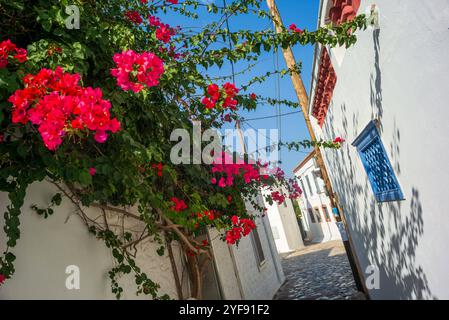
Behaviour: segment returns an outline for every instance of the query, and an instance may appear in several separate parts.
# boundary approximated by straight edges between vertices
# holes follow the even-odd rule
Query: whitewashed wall
[[[242,238],[237,246],[230,246],[221,240],[219,232],[215,229],[209,229],[209,234],[216,263],[218,276],[220,283],[223,298],[229,300],[271,300],[275,294],[283,283],[285,279],[280,260],[270,228],[270,223],[266,215],[265,217],[256,219],[256,224],[263,251],[265,257],[265,261],[261,266],[258,263],[255,246],[252,238],[252,234]],[[248,201],[246,205],[249,211],[254,213],[254,209]],[[260,196],[258,201],[263,201]]]
[[[323,129],[315,128],[320,137],[331,138],[341,136],[348,141],[340,151],[325,151],[326,162],[331,174],[332,183],[342,202],[358,257],[364,269],[371,264],[380,267],[380,290],[369,290],[372,298],[397,299],[419,299],[430,298],[449,299],[449,282],[447,244],[449,240],[449,229],[447,209],[449,171],[447,167],[449,160],[448,142],[449,132],[448,118],[449,114],[449,0],[422,1],[414,0],[377,0],[373,1],[362,1],[361,11],[374,2],[378,5],[380,12],[380,30],[357,31],[358,43],[348,50],[331,50],[332,61],[337,74],[337,82],[332,101]],[[350,145],[371,119],[379,119],[381,126],[381,137],[406,199],[400,202],[376,203],[367,176],[355,148]]]
[[[303,193],[299,199],[299,203],[302,214],[305,227],[308,238],[311,242],[319,243],[334,240],[340,240],[341,238],[336,222],[335,218],[332,212],[332,208],[329,197],[324,192],[324,183],[321,178],[317,178],[318,190],[314,182],[313,171],[318,169],[312,157],[311,159],[295,172],[295,176],[302,179],[301,189],[303,189]],[[317,207],[320,211],[321,223],[311,221],[308,209],[312,210]],[[331,221],[326,221],[322,207],[324,205],[328,208],[329,216]],[[311,184],[311,189],[309,188],[305,177],[308,176]]]
[[[22,208],[21,223],[21,237],[13,251],[18,258],[15,262],[16,272],[12,279],[8,279],[0,288],[0,299],[116,299],[111,291],[108,273],[115,263],[111,253],[102,240],[98,240],[88,232],[80,217],[75,214],[75,206],[66,198],[51,217],[44,219],[29,208],[34,204],[43,208],[47,206],[51,198],[57,191],[56,187],[46,182],[32,184],[27,191],[27,197]],[[256,258],[251,236],[243,238],[238,248],[230,247],[220,239],[218,232],[210,230],[215,260],[215,264],[224,299],[271,299],[284,281],[282,270],[272,237],[268,227],[259,218],[257,224],[266,260],[265,264],[260,268],[256,263]],[[159,294],[167,294],[172,298],[178,298],[170,261],[167,255],[160,257],[155,251],[161,246],[148,240],[140,243],[137,247],[139,251],[136,262],[149,277],[161,286]],[[119,281],[124,289],[123,299],[149,299],[145,295],[135,296],[136,288],[133,275],[123,277]],[[77,265],[80,270],[80,290],[68,290],[65,285],[68,275],[64,272],[69,265]],[[179,275],[183,280],[183,294],[185,299],[189,296],[188,283],[188,275],[182,265],[180,250],[177,244],[173,242],[173,250]],[[0,212],[4,212],[9,202],[7,193],[0,193]],[[86,213],[91,217],[102,216],[99,210],[92,208],[86,209]],[[4,232],[0,232],[0,241],[1,251],[5,248]],[[138,225],[127,225],[132,230],[140,230]],[[232,260],[231,251],[235,258],[235,268]],[[0,223],[3,227],[3,215],[1,215]]]
[[[56,188],[48,183],[33,183],[27,190],[27,197],[22,208],[21,221],[21,237],[12,251],[17,257],[15,262],[16,272],[12,279],[8,279],[0,288],[0,299],[116,299],[111,292],[108,272],[115,263],[111,253],[102,240],[97,240],[93,235],[89,233],[79,217],[74,214],[75,210],[73,205],[69,200],[64,199],[61,206],[57,207],[54,214],[45,220],[29,208],[33,204],[45,207],[53,195],[57,192]],[[170,262],[167,256],[160,257],[155,253],[159,245],[147,240],[138,245],[140,252],[136,261],[153,281],[161,285],[160,294],[167,294],[172,298],[177,298],[176,289]],[[65,271],[68,265],[77,265],[80,269],[80,290],[68,290],[65,285],[67,275]],[[136,288],[134,281],[134,276],[120,279],[124,289],[123,299],[147,299],[147,296],[135,296]],[[4,212],[9,201],[6,193],[0,193],[0,212]],[[0,233],[0,249],[5,250],[5,239],[3,229]],[[89,215],[95,216],[100,214],[97,209],[87,209]],[[174,253],[177,259],[177,265],[180,266],[178,251],[174,245]],[[3,214],[1,214],[0,225],[4,225]]]
[[[268,217],[256,219],[256,223],[264,254],[266,261],[260,266],[257,264],[256,253],[252,242],[251,235],[247,236],[237,247],[233,247],[232,249],[236,258],[237,267],[238,268],[244,294],[244,299],[249,300],[271,300],[280,287],[283,283],[285,279],[280,261],[270,229]]]
[[[264,200],[267,210],[267,214],[273,237],[278,253],[284,253],[294,251],[303,248],[304,246],[293,205],[290,199],[286,197],[285,204],[279,205],[275,202],[271,205]]]

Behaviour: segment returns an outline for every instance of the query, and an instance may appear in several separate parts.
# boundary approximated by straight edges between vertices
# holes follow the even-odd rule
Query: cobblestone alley
[[[290,254],[282,260],[282,264],[286,277],[286,281],[274,298],[278,300],[314,300],[327,299],[331,300],[344,299],[356,299],[359,297],[343,244],[341,241],[332,241],[324,243],[310,245],[301,250]]]

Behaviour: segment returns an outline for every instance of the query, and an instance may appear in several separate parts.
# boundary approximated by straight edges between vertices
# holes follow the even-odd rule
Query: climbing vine
[[[224,25],[226,18],[238,15],[253,15],[270,22],[269,13],[262,9],[259,0],[234,1],[225,7],[196,1],[99,0],[95,1],[67,0],[0,0],[0,13],[2,17],[0,51],[0,191],[7,193],[10,202],[4,214],[4,231],[6,238],[0,258],[0,285],[15,275],[13,249],[20,238],[20,216],[29,185],[44,181],[58,190],[51,198],[47,207],[30,206],[39,216],[50,219],[64,199],[70,201],[88,230],[109,247],[116,262],[109,273],[113,293],[120,299],[123,292],[118,280],[123,274],[134,274],[138,294],[146,294],[155,299],[167,299],[158,293],[159,286],[144,273],[135,258],[141,242],[150,238],[159,245],[156,254],[170,253],[173,240],[180,244],[190,274],[191,296],[201,299],[201,274],[206,256],[211,260],[210,243],[195,240],[203,228],[214,227],[221,231],[222,239],[234,245],[255,228],[254,219],[264,213],[265,207],[255,200],[261,187],[271,190],[268,201],[282,203],[288,196],[297,197],[302,193],[294,181],[285,180],[282,170],[244,156],[245,162],[222,163],[218,160],[238,157],[231,151],[223,149],[221,154],[210,154],[215,160],[210,164],[173,164],[169,158],[173,143],[169,138],[175,129],[192,130],[194,121],[201,121],[203,131],[210,128],[220,129],[224,123],[239,119],[238,110],[252,110],[263,104],[282,104],[293,109],[299,105],[295,102],[257,96],[250,91],[252,87],[273,75],[300,72],[300,64],[290,70],[273,71],[262,75],[254,75],[246,85],[230,83],[230,75],[211,77],[209,71],[231,61],[245,63],[249,66],[240,72],[250,72],[263,52],[296,44],[351,45],[355,43],[357,30],[365,27],[364,15],[338,26],[329,25],[315,31],[301,30],[295,27],[285,28],[279,34],[270,29],[257,31],[241,30],[230,32]],[[173,27],[163,21],[171,14],[195,21],[199,15],[210,13],[215,20],[199,30],[186,27]],[[292,149],[307,148],[314,145],[310,140],[279,145]],[[319,141],[321,147],[339,148],[341,140],[329,142]],[[139,225],[139,231],[130,231],[124,219]],[[283,185],[290,193],[282,194],[276,190]],[[91,208],[99,212],[99,217],[92,217]],[[254,207],[253,211],[247,210],[248,203]],[[79,27],[75,24],[79,13]]]

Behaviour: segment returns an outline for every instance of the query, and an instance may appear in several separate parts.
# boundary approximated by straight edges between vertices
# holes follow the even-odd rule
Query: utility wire
[[[300,113],[303,111],[293,111],[295,112],[284,113],[280,115],[267,116],[254,118],[242,118],[241,121],[242,122],[252,121],[265,119],[281,117],[290,115]]]

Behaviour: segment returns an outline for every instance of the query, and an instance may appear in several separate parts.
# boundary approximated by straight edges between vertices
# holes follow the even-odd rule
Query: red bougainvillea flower
[[[161,41],[165,43],[167,43],[169,42],[171,38],[175,33],[174,29],[169,26],[168,24],[160,24],[160,26],[158,26],[155,32],[156,38]]]
[[[0,142],[1,144],[4,140],[4,135],[2,134],[0,134]]]
[[[227,114],[222,117],[222,121],[227,122],[232,122],[231,114]]]
[[[236,110],[237,101],[235,97],[239,91],[235,86],[235,85],[228,82],[224,84],[221,90],[217,84],[210,84],[207,88],[206,92],[206,96],[202,99],[201,103],[208,109],[213,109],[218,105],[225,109],[229,108],[233,110]]]
[[[304,31],[298,28],[297,27],[295,24],[291,24],[289,27],[289,31],[290,30],[296,33],[303,33]]]
[[[178,4],[178,0],[168,0],[166,1],[172,4]]]
[[[111,69],[111,75],[117,78],[117,83],[124,91],[131,90],[137,93],[141,91],[144,87],[152,87],[159,84],[159,80],[164,71],[163,61],[154,54],[150,52],[137,53],[132,50],[128,50],[121,53],[116,53],[113,58],[117,68]]]
[[[255,93],[251,93],[250,98],[252,100],[256,100],[257,99],[257,95]]]
[[[285,199],[286,198],[284,194],[282,194],[278,191],[275,191],[271,193],[271,195],[272,199],[278,203],[279,204],[280,204],[284,203]]]
[[[184,210],[187,209],[187,206],[184,201],[175,197],[172,197],[171,200],[174,204],[171,208],[171,210],[179,212]]]
[[[225,90],[227,97],[232,98],[234,98],[237,94],[239,91],[240,90],[236,88],[235,85],[228,82],[223,85],[223,89]]]
[[[220,94],[219,90],[220,90],[217,84],[212,84],[207,87],[207,92],[209,96],[210,96],[212,100],[216,102],[220,98]]]
[[[239,219],[239,217],[235,215],[231,217],[231,221],[233,225],[232,229],[227,231],[225,237],[226,240],[228,244],[233,244],[237,242],[243,236],[247,236],[250,232],[256,228],[256,226],[253,220],[245,218]]]
[[[135,24],[139,25],[140,24],[144,21],[138,12],[133,10],[128,10],[130,11],[125,12],[125,16],[127,19]]]
[[[0,284],[3,284],[6,279],[6,277],[2,274],[0,274]]]
[[[94,176],[96,172],[96,169],[94,167],[90,167],[92,168],[89,168],[89,174],[92,176]]]
[[[302,190],[299,186],[297,182],[293,179],[289,181],[291,182],[291,189],[289,196],[290,199],[295,199],[299,198],[302,194]]]
[[[58,53],[62,53],[62,48],[57,46],[50,46],[52,47],[48,49],[47,54],[48,56],[52,56],[55,52]]]
[[[152,168],[155,168],[157,171],[157,175],[160,177],[162,177],[163,173],[163,166],[164,166],[160,161],[158,164],[154,163],[152,164]]]
[[[22,63],[26,61],[27,61],[27,50],[26,50],[22,48],[18,48],[16,52],[17,52],[13,57],[17,60]]]
[[[174,28],[170,27],[170,25],[162,23],[158,17],[153,16],[149,16],[149,18],[148,18],[150,26],[156,27],[155,34],[156,38],[161,41],[165,43],[168,43],[173,35],[176,33]]]
[[[148,18],[150,26],[155,26],[157,27],[161,25],[160,19],[157,17],[153,16],[149,16],[149,18]]]
[[[215,107],[215,103],[213,101],[206,97],[204,97],[201,102],[207,109],[213,109]]]
[[[205,211],[197,213],[196,212],[196,216],[200,219],[206,218],[211,221],[215,219],[217,217],[217,213],[213,210],[205,210]]]
[[[102,92],[99,88],[94,89],[90,87],[84,88],[79,85],[80,75],[67,73],[59,66],[55,70],[47,69],[42,69],[35,75],[28,74],[23,79],[26,88],[17,90],[7,100],[13,104],[12,113],[12,122],[26,124],[28,121],[36,125],[46,147],[50,150],[55,150],[61,143],[64,135],[75,130],[84,131],[95,131],[94,139],[98,142],[104,142],[107,138],[106,130],[114,133],[120,130],[120,124],[116,118],[111,119],[109,110],[111,106],[109,101],[102,99]]]
[[[340,137],[336,137],[333,141],[333,143],[336,143],[340,144],[346,141],[344,139]]]
[[[230,109],[235,110],[236,108],[237,102],[238,101],[232,98],[226,97],[223,103],[223,108],[232,108]]]
[[[242,230],[240,227],[235,227],[226,232],[226,242],[229,244],[234,244],[241,238],[241,234]]]
[[[8,58],[12,58],[16,60],[21,63],[27,61],[27,52],[25,49],[21,48],[17,48],[17,46],[8,39],[4,41],[0,42],[0,69],[5,68],[8,64]]]

